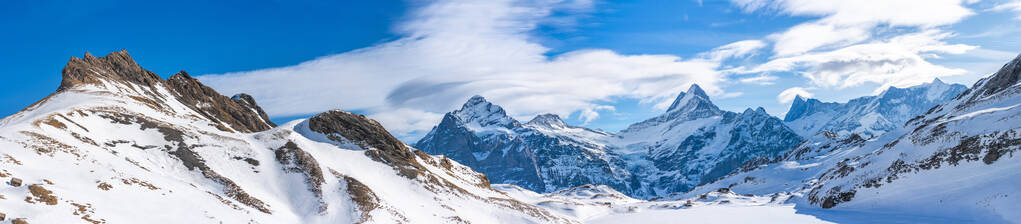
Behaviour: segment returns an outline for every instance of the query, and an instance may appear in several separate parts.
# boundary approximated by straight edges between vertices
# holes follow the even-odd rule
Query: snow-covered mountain
[[[747,109],[741,113],[721,110],[712,103],[702,89],[697,85],[692,85],[688,91],[680,94],[664,114],[632,125],[619,133],[612,142],[617,152],[625,157],[633,174],[640,177],[643,191],[633,195],[641,197],[663,196],[671,193],[687,191],[693,187],[733,172],[743,164],[753,161],[767,161],[782,154],[802,141],[801,137],[788,128],[777,118],[770,116],[761,107],[755,110]]]
[[[779,192],[789,192],[796,195],[791,201],[804,208],[830,208],[829,213],[842,212],[867,216],[896,216],[912,222],[967,222],[994,223],[1015,222],[1021,218],[1016,211],[1021,203],[1017,196],[1021,194],[1021,160],[1012,156],[1021,146],[1021,55],[993,75],[980,80],[971,88],[943,103],[876,137],[868,140],[856,134],[845,136],[826,131],[821,132],[772,163],[753,167],[671,198],[683,198],[723,188],[745,193],[764,194]],[[847,219],[838,221],[863,221]]]
[[[63,71],[63,81],[58,91],[21,111],[0,121],[0,178],[5,183],[0,188],[0,218],[23,223],[373,223],[575,223],[573,219],[518,200],[492,188],[485,176],[446,158],[427,155],[400,142],[376,122],[363,116],[335,110],[278,126],[273,124],[250,96],[243,95],[227,98],[182,72],[165,80],[137,65],[125,51],[97,57],[87,54],[82,58],[72,58]]]
[[[567,125],[555,115],[540,115],[524,125],[505,114],[503,109],[477,96],[470,99],[461,109],[448,113],[441,123],[414,145],[427,153],[445,155],[489,176],[494,183],[513,184],[538,192],[547,192],[587,184],[601,184],[610,186],[628,195],[641,198],[649,198],[687,190],[697,185],[730,173],[745,163],[754,160],[768,161],[799,143],[803,139],[783,125],[782,121],[765,113],[763,109],[747,110],[742,113],[724,111],[715,106],[699,86],[693,84],[689,90],[680,94],[664,114],[632,125],[628,129],[615,134]]]
[[[473,96],[460,109],[447,113],[439,124],[413,146],[429,154],[446,156],[486,175],[495,183],[514,184],[539,192],[548,192],[567,187],[589,184],[600,184],[612,186],[618,189],[631,189],[631,181],[633,177],[624,167],[624,162],[608,148],[604,141],[611,134],[595,130],[567,125],[556,115],[548,114],[538,116],[524,124],[508,116],[502,108],[487,101],[483,97]]]
[[[966,90],[966,86],[958,84],[947,84],[936,78],[932,82],[906,88],[891,87],[876,96],[867,96],[853,99],[845,103],[823,102],[816,99],[805,99],[800,96],[796,97],[784,119],[785,123],[802,136],[809,137],[823,131],[831,132],[843,136],[858,134],[866,138],[877,136],[901,126],[910,119],[925,112],[934,106],[948,101]]]

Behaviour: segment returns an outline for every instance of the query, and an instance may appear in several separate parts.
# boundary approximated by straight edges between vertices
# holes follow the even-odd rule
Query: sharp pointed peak
[[[941,79],[937,77],[933,79],[932,83],[935,84],[947,84],[941,80]]]
[[[480,125],[484,126],[496,124],[507,127],[520,125],[517,121],[510,117],[503,108],[488,101],[481,96],[475,95],[465,102],[460,109],[447,113],[465,122],[480,122]]]
[[[708,97],[704,90],[697,84],[692,84],[686,92],[688,94],[693,94],[697,96],[701,96],[707,99],[708,99]]]
[[[63,79],[58,91],[71,88],[75,86],[86,84],[99,84],[104,80],[110,82],[129,82],[138,84],[144,86],[148,86],[161,81],[157,75],[140,67],[131,57],[125,49],[120,51],[110,53],[103,57],[95,57],[89,52],[85,52],[82,58],[71,57],[62,72]]]
[[[466,106],[470,105],[474,105],[486,103],[491,103],[488,101],[483,97],[479,95],[474,95],[468,99],[465,103],[464,105]]]
[[[793,102],[795,104],[799,103],[803,103],[806,102],[806,98],[801,96],[799,93],[795,98]]]
[[[189,75],[190,74],[183,70],[181,70],[170,77],[167,79],[186,79],[191,80],[189,79],[194,79],[193,77]]]

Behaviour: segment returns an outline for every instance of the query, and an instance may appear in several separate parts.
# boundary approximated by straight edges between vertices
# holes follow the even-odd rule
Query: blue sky
[[[671,99],[694,82],[702,86],[721,108],[736,111],[763,106],[772,115],[783,116],[793,95],[807,95],[827,101],[841,101],[876,93],[890,86],[906,87],[938,79],[968,85],[995,70],[1020,51],[1018,17],[1021,7],[1018,1],[933,0],[865,1],[782,0],[678,1],[497,0],[321,1],[177,1],[169,2],[97,1],[57,2],[16,0],[0,8],[0,42],[6,52],[0,59],[0,73],[6,78],[0,87],[0,114],[7,116],[52,92],[59,85],[60,71],[69,56],[80,56],[86,51],[99,55],[126,48],[142,66],[165,77],[182,69],[227,95],[243,91],[252,94],[276,121],[284,121],[335,108],[355,111],[375,118],[404,140],[413,140],[437,123],[444,112],[455,109],[472,95],[483,95],[522,120],[546,112],[561,114],[569,123],[613,131],[661,113]]]

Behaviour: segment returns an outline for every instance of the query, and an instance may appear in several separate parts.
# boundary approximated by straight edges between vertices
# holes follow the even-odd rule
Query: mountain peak
[[[141,67],[132,59],[126,50],[122,50],[117,52],[113,52],[103,57],[95,57],[90,53],[86,52],[82,58],[75,57],[71,57],[62,71],[63,78],[58,91],[72,88],[83,85],[94,85],[103,83],[103,81],[117,83],[132,83],[144,86],[150,86],[161,81],[161,80],[156,74]]]
[[[947,84],[945,83],[940,79],[937,77],[931,82],[934,84]]]
[[[709,98],[705,92],[700,86],[696,84],[692,84],[686,92],[688,94],[694,94],[695,96],[699,96],[703,98],[708,99]]]
[[[715,105],[713,105],[709,98],[703,90],[696,84],[692,84],[687,91],[679,93],[677,97],[666,111],[673,111],[679,108],[688,107],[687,105],[697,106],[704,104],[708,104],[715,108]]]
[[[1018,83],[1021,79],[1021,55],[1019,55],[1004,66],[994,74],[978,89],[976,89],[977,93],[974,97],[979,97],[988,96],[999,92]]]
[[[473,95],[464,105],[464,106],[481,104],[485,103],[489,103],[485,98],[479,95]]]
[[[792,104],[804,103],[805,102],[805,98],[803,98],[799,93],[795,98]]]
[[[509,117],[503,108],[488,101],[483,96],[475,95],[465,102],[460,109],[451,112],[451,114],[466,123],[478,122],[480,126],[497,125],[507,127],[518,125],[517,121]]]
[[[550,127],[556,128],[567,127],[567,125],[563,121],[558,115],[554,114],[546,113],[548,114],[542,114],[538,115],[526,124],[534,125]]]

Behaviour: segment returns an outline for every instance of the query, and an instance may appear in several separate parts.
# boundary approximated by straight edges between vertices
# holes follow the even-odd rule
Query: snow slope
[[[682,198],[724,187],[740,192],[757,194],[777,192],[789,192],[797,196],[790,200],[806,211],[822,216],[830,216],[827,220],[846,222],[863,222],[851,216],[884,216],[886,221],[897,220],[901,222],[923,218],[928,222],[945,222],[949,223],[972,222],[993,223],[1016,222],[1021,218],[1015,211],[1020,208],[1021,184],[1021,162],[1012,155],[1021,147],[1021,122],[1017,122],[1021,115],[1021,85],[1017,84],[1021,76],[1021,56],[1006,65],[998,72],[977,82],[972,88],[910,120],[904,125],[872,139],[867,140],[858,135],[842,136],[829,132],[820,133],[772,163],[749,168],[683,194],[676,194],[673,198]]]
[[[604,185],[585,185],[561,190],[545,194],[538,194],[513,185],[494,185],[494,188],[504,191],[521,201],[527,202],[576,219],[585,223],[671,223],[686,222],[709,223],[829,223],[809,215],[797,214],[793,204],[784,204],[783,201],[790,196],[778,194],[761,196],[749,195],[739,195],[729,191],[718,191],[710,192],[690,198],[671,200],[648,201],[631,198]]]
[[[0,121],[0,178],[6,183],[0,187],[0,210],[8,220],[18,219],[32,223],[335,223],[503,223],[571,223],[575,221],[519,201],[491,188],[485,176],[446,158],[429,156],[399,142],[375,122],[362,116],[340,111],[331,111],[276,127],[264,120],[231,118],[256,117],[236,113],[231,104],[207,99],[230,99],[218,94],[191,98],[187,90],[203,90],[198,82],[180,86],[169,80],[149,79],[151,73],[134,64],[125,52],[116,52],[104,57],[73,58],[65,70],[65,83],[59,91],[18,113]],[[253,100],[247,100],[253,108],[249,113],[258,114]],[[195,99],[197,106],[181,103]]]

